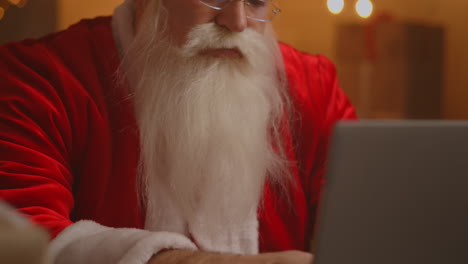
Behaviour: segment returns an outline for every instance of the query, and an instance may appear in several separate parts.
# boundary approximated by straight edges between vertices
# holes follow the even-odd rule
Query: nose
[[[240,0],[233,0],[218,13],[215,19],[215,23],[226,28],[233,32],[241,32],[246,29],[248,24],[246,14],[246,10],[244,6],[244,2]]]

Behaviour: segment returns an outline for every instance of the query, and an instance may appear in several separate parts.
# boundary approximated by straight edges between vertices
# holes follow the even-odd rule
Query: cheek
[[[193,22],[190,18],[181,14],[178,16],[173,15],[169,14],[168,25],[168,33],[171,37],[174,40],[179,44],[183,44],[185,37],[190,30],[191,26]]]
[[[182,45],[185,43],[187,34],[194,26],[210,22],[213,18],[213,13],[210,9],[200,6],[197,1],[191,0],[163,0],[165,6],[168,12],[168,33],[178,45]]]
[[[261,34],[265,33],[266,23],[256,21],[252,20],[249,19],[249,28],[250,28],[256,31]]]

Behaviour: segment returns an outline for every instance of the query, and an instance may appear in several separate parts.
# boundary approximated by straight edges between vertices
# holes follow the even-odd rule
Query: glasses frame
[[[261,22],[265,22],[272,21],[275,16],[280,13],[281,13],[281,9],[271,0],[259,0],[262,1],[267,2],[273,6],[273,8],[271,11],[273,14],[271,19],[264,19],[247,16],[246,17],[253,20]],[[223,9],[225,7],[221,7],[213,6],[209,4],[204,2],[204,0],[199,0],[200,3],[210,8],[218,11]],[[244,5],[250,6],[250,2],[249,4],[248,0],[224,0],[224,2],[228,2],[229,3],[235,1],[239,1],[244,3]]]

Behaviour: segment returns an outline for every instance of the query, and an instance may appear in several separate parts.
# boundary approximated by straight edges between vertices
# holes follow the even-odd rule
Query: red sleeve
[[[311,99],[313,104],[321,105],[323,109],[323,119],[319,121],[320,127],[315,130],[320,131],[317,135],[317,142],[315,150],[314,161],[310,169],[309,175],[311,177],[309,190],[312,190],[310,199],[310,203],[314,210],[317,205],[322,187],[325,180],[324,176],[326,168],[328,154],[328,150],[334,126],[338,120],[357,119],[354,107],[353,107],[342,89],[340,88],[336,73],[335,67],[325,56],[317,56],[318,61],[317,65],[319,76],[319,84],[322,88],[317,92],[311,93],[315,98]],[[309,56],[308,60],[312,60]]]
[[[324,56],[315,56],[300,52],[287,45],[281,44],[281,49],[284,57],[291,98],[294,108],[294,114],[292,118],[292,130],[294,146],[302,181],[302,185],[310,208],[309,213],[313,222],[314,220],[321,189],[323,184],[329,143],[331,134],[336,121],[343,119],[356,119],[356,114],[354,108],[343,91],[339,86],[334,65]]]
[[[26,44],[12,44],[0,47],[0,198],[15,207],[21,213],[27,216],[34,222],[48,229],[53,237],[70,224],[69,215],[74,203],[72,192],[72,178],[70,166],[70,160],[72,131],[65,106],[62,99],[63,95],[53,85],[59,83],[60,73],[49,56],[46,49],[37,44],[32,43]]]

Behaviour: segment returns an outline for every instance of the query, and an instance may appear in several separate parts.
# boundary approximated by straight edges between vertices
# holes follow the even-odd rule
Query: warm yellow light
[[[373,5],[371,1],[369,0],[358,0],[358,2],[356,4],[356,10],[359,16],[360,16],[363,18],[367,18],[372,15],[373,9]]]
[[[24,7],[26,4],[27,0],[6,0],[12,5],[14,5],[18,7]]]
[[[334,14],[338,14],[343,10],[344,6],[344,0],[327,0],[327,5],[330,12]]]

